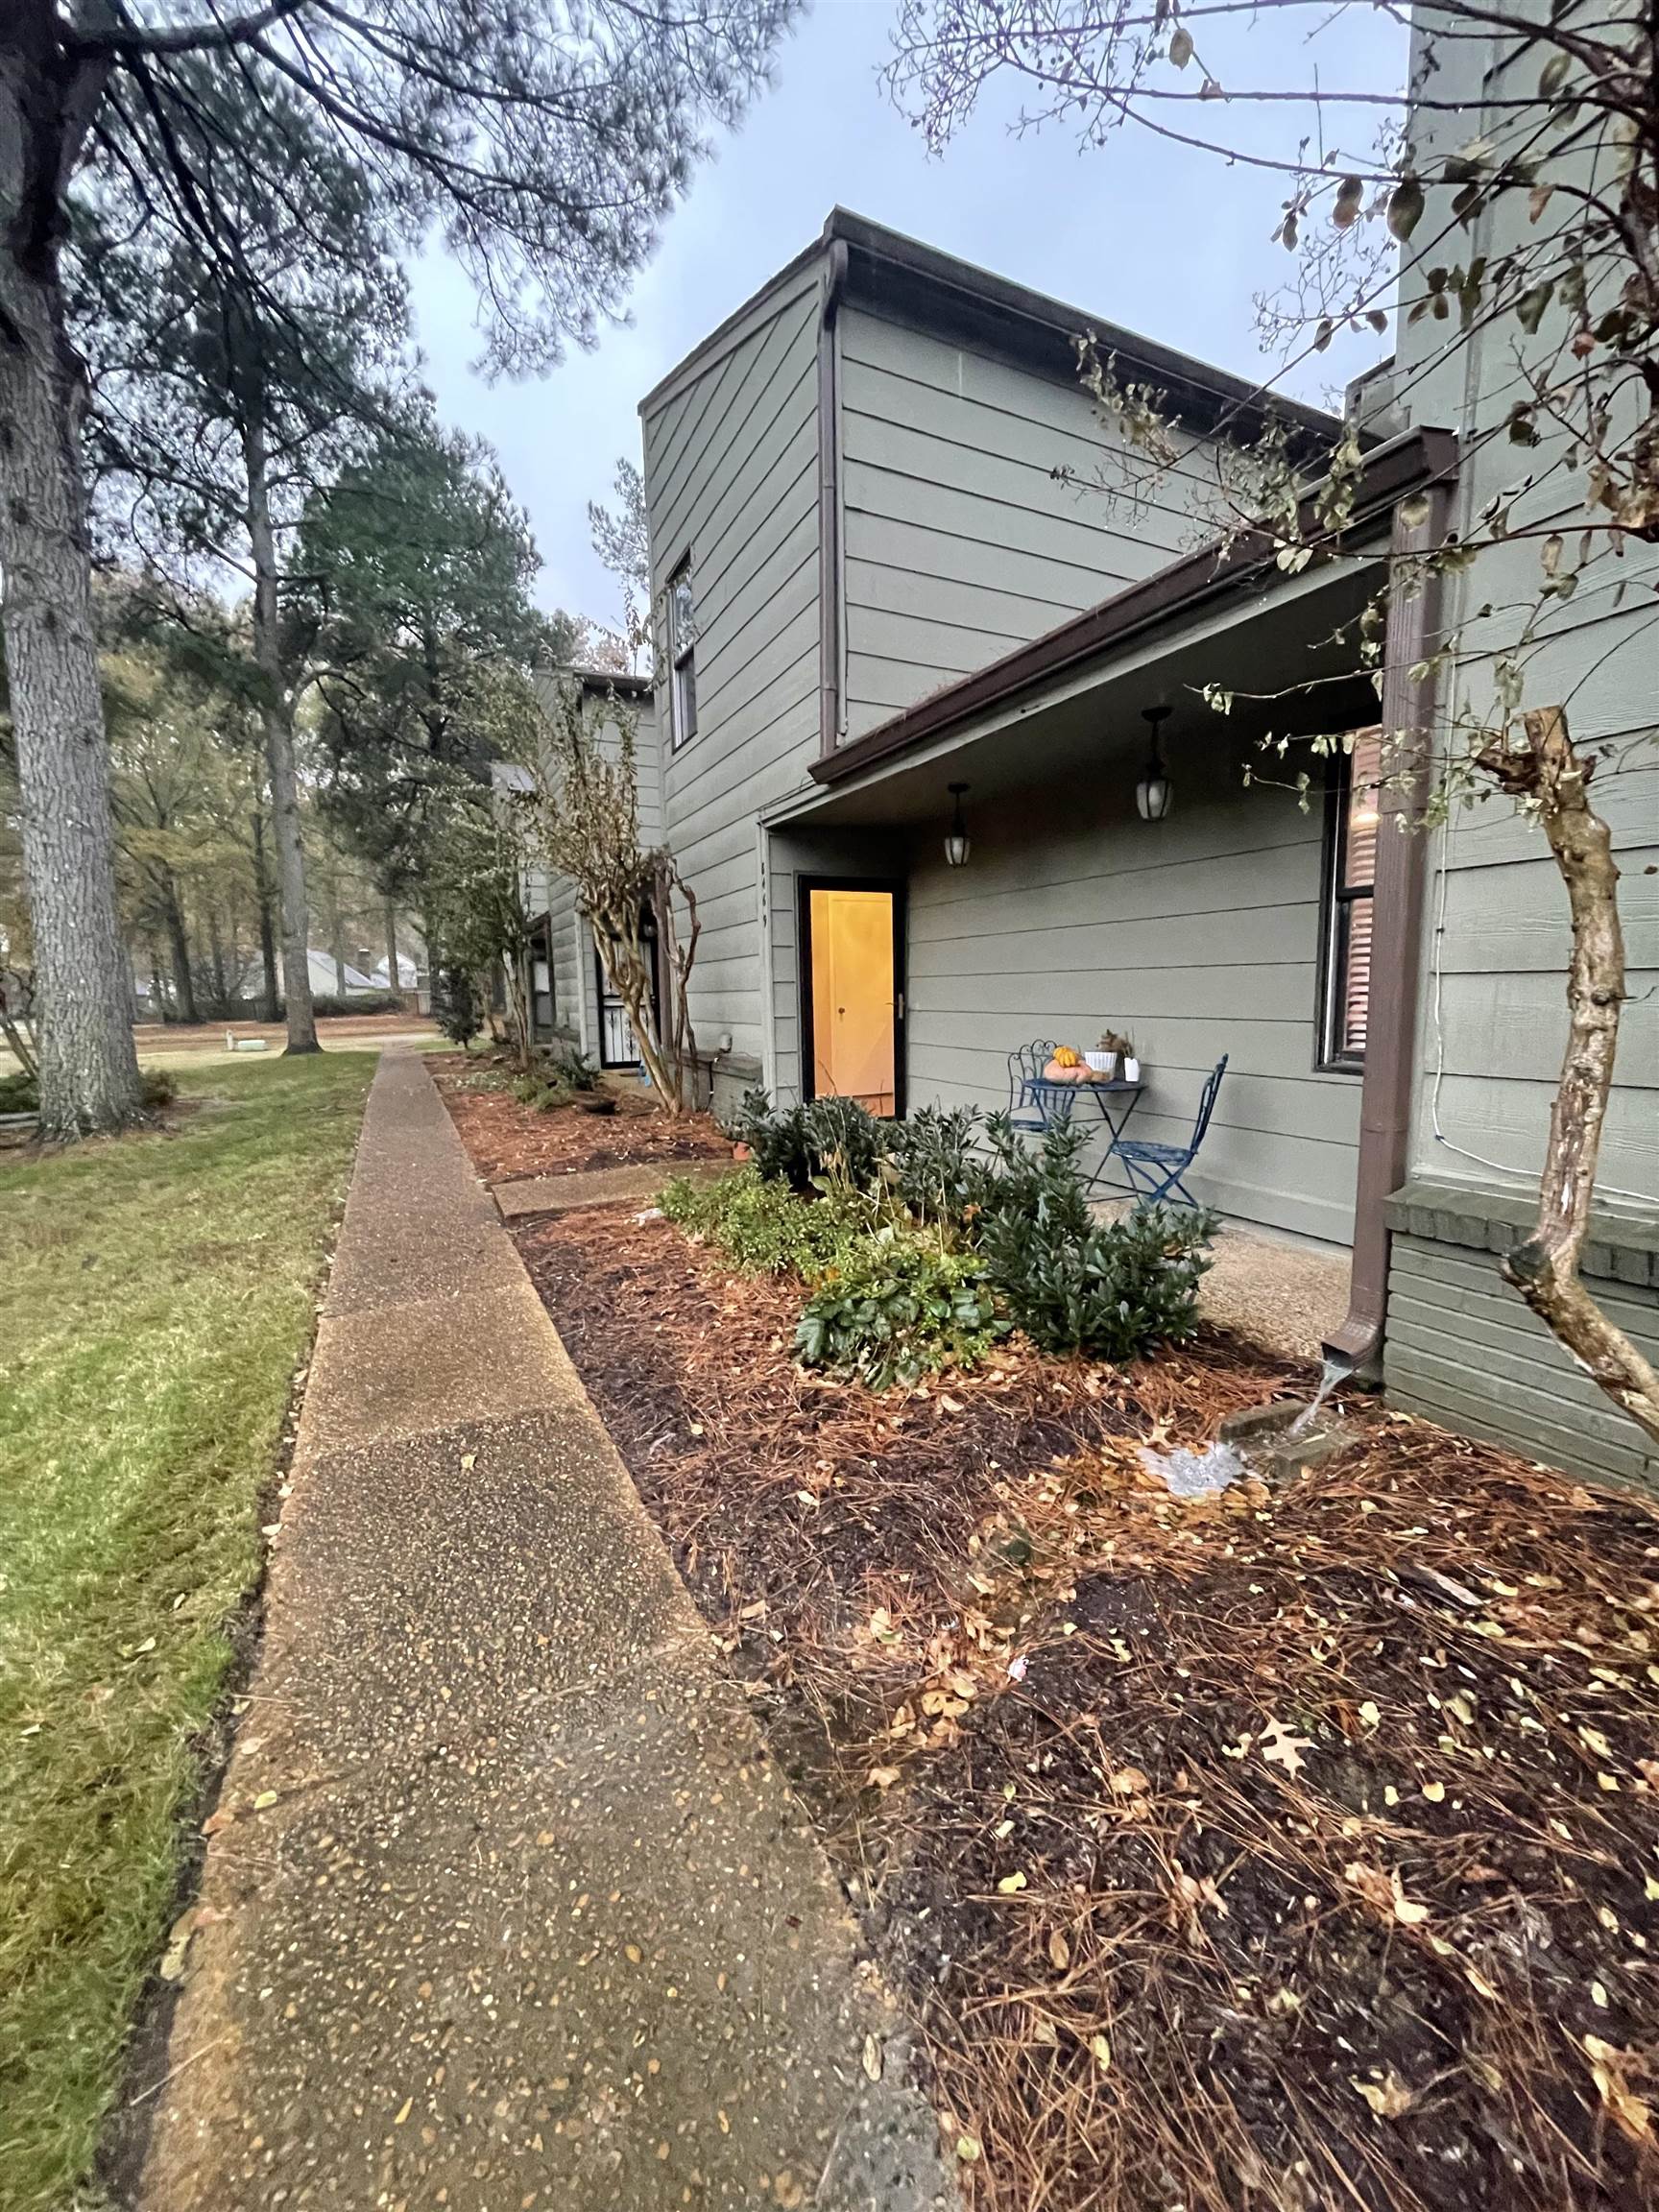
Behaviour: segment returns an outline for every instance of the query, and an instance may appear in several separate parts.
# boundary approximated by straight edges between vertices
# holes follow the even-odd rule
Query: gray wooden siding
[[[1397,1234],[1392,1243],[1384,1384],[1391,1401],[1404,1408],[1575,1473],[1636,1481],[1659,1482],[1659,1454],[1584,1376],[1567,1353],[1502,1280],[1496,1255]],[[1652,1297],[1598,1280],[1593,1286],[1609,1314],[1652,1358],[1659,1358],[1659,1306]]]
[[[1089,1048],[1107,1025],[1129,1033],[1141,1049],[1148,1087],[1135,1114],[1136,1134],[1175,1142],[1189,1135],[1204,1077],[1224,1053],[1230,1066],[1191,1188],[1232,1215],[1340,1243],[1351,1238],[1360,1088],[1355,1078],[1314,1072],[1321,817],[1302,813],[1290,793],[1242,785],[1239,757],[1218,736],[1213,776],[1185,778],[1176,809],[1163,826],[1142,824],[1125,788],[1103,798],[1070,789],[977,811],[970,867],[948,870],[936,836],[917,843],[910,860],[907,998],[909,1101],[1006,1105],[1008,1052],[1039,1035]]]
[[[1430,921],[1444,898],[1446,927],[1426,942],[1412,1172],[1514,1193],[1538,1176],[1566,1029],[1565,974],[1570,942],[1565,893],[1538,829],[1496,797],[1458,816],[1431,845]],[[1599,1179],[1601,1189],[1631,1193],[1659,1215],[1659,878],[1645,872],[1659,863],[1659,636],[1653,612],[1659,550],[1626,540],[1621,557],[1593,559],[1574,595],[1547,611],[1524,658],[1526,706],[1567,703],[1575,739],[1610,753],[1598,766],[1592,796],[1611,827],[1620,866],[1630,984]],[[1459,634],[1458,705],[1488,716],[1496,688],[1487,655],[1511,650],[1540,584],[1538,530],[1559,526],[1575,565],[1583,470],[1564,466],[1558,436],[1532,449],[1488,434],[1527,387],[1517,344],[1530,348],[1533,363],[1554,360],[1571,330],[1557,302],[1529,340],[1509,325],[1475,327],[1464,346],[1450,348],[1431,318],[1401,324],[1401,388],[1416,421],[1468,422],[1455,526],[1477,541],[1489,506],[1508,507],[1513,541],[1486,548],[1449,584],[1448,625]],[[1497,104],[1532,85],[1530,51],[1516,41],[1468,40],[1435,53],[1435,95],[1451,106],[1419,118],[1420,157],[1446,151],[1484,129],[1503,144],[1514,116]],[[1493,264],[1534,228],[1502,195],[1466,249]],[[1422,234],[1440,219],[1431,204]]]
[[[980,666],[1166,564],[1192,543],[1195,487],[1190,464],[1137,497],[1138,475],[1086,394],[850,308],[838,323],[846,609],[846,736],[854,738],[902,707]],[[1077,481],[1055,481],[1055,469],[1070,469]]]
[[[694,1027],[705,1050],[729,1034],[736,1053],[759,1057],[763,1050],[757,813],[802,784],[818,738],[817,445],[816,366],[818,293],[815,270],[646,420],[646,481],[655,601],[685,553],[691,554],[697,613],[698,736],[676,753],[670,750],[663,642],[659,647],[663,832],[697,897],[702,931],[690,991]]]

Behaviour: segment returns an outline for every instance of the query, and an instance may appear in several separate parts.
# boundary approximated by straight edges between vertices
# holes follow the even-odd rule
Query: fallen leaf
[[[1017,1871],[1000,1879],[997,1886],[999,1892],[1006,1894],[1016,1893],[1024,1889],[1027,1886],[1027,1877],[1023,1871]]]
[[[866,1778],[867,1784],[884,1791],[892,1787],[900,1778],[900,1768],[889,1767],[877,1767],[869,1770]]]
[[[1377,2119],[1396,2119],[1410,2109],[1415,2102],[1416,2092],[1404,2083],[1391,2068],[1386,2070],[1381,2082],[1370,2082],[1352,2077],[1352,2085],[1366,2102]]]
[[[1108,1778],[1108,1787],[1116,1795],[1135,1795],[1144,1793],[1150,1787],[1148,1777],[1139,1767],[1130,1767],[1115,1770]]]
[[[1283,1721],[1270,1719],[1262,1732],[1262,1754],[1265,1762],[1279,1764],[1292,1776],[1300,1772],[1306,1764],[1301,1754],[1314,1747],[1313,1739],[1296,1735]]]
[[[1583,2047],[1590,2060],[1593,2080],[1615,2124],[1633,2142],[1641,2144],[1651,2140],[1651,2112],[1648,2104],[1630,2091],[1623,2069],[1632,2062],[1631,2055],[1591,2033],[1583,2036]]]
[[[880,2043],[873,2033],[867,2033],[864,2039],[862,2057],[863,2069],[870,2081],[878,2081],[882,2075],[882,2052]]]
[[[462,1455],[460,1462],[461,1471],[470,1471],[474,1468],[476,1461],[476,1452],[469,1452]]]
[[[1097,2032],[1090,2039],[1090,2049],[1102,2071],[1109,2071],[1111,2064],[1111,2047],[1106,2034]]]
[[[256,1794],[252,1800],[253,1810],[264,1810],[277,1803],[277,1792],[273,1790],[266,1790]]]
[[[1070,1945],[1064,1935],[1057,1930],[1050,1933],[1047,1948],[1051,1963],[1059,1970],[1064,1971],[1069,1966],[1070,1959]]]
[[[965,2133],[958,2136],[955,2147],[958,2159],[965,2163],[974,2163],[981,2157],[981,2147],[977,2139],[971,2135]]]

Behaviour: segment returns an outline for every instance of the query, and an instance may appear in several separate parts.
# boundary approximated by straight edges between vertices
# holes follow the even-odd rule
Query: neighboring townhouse
[[[1207,440],[1254,421],[1254,395],[1238,380],[837,209],[818,239],[650,393],[641,406],[655,606],[663,835],[697,894],[703,926],[692,1013],[721,1104],[757,1079],[783,1099],[839,1090],[891,1114],[926,1102],[1006,1104],[1009,1055],[1038,1037],[1089,1046],[1105,1026],[1131,1034],[1144,1068],[1135,1133],[1176,1141],[1190,1131],[1207,1075],[1229,1063],[1191,1186],[1238,1223],[1353,1250],[1353,1310],[1330,1348],[1346,1362],[1378,1366],[1391,1287],[1405,1316],[1390,1373],[1405,1399],[1571,1465],[1639,1475],[1648,1455],[1496,1278],[1493,1253],[1537,1163],[1562,1030],[1563,910],[1523,826],[1483,829],[1481,852],[1527,869],[1528,926],[1513,926],[1522,891],[1380,821],[1367,730],[1427,724],[1431,605],[1397,601],[1388,620],[1381,706],[1356,630],[1390,552],[1437,533],[1462,501],[1455,409],[1393,409],[1387,374],[1365,381],[1366,466],[1341,559],[1283,574],[1259,541],[1204,543]],[[1076,337],[1089,329],[1123,382],[1156,385],[1182,421],[1177,467],[1152,490],[1077,378]],[[1362,733],[1313,806],[1262,769],[1262,738],[1337,729]],[[1633,1023],[1608,1180],[1651,1191],[1654,1138],[1638,1095],[1650,1014]],[[1514,1141],[1512,1181],[1435,1144],[1433,1116]],[[1654,1286],[1622,1246],[1621,1317],[1652,1336]],[[1425,1176],[1458,1184],[1462,1225],[1413,1195]],[[1329,441],[1337,422],[1302,411],[1297,435]],[[1203,700],[1212,683],[1239,695],[1225,719]]]
[[[637,1068],[639,1056],[626,1010],[607,980],[591,926],[578,910],[574,886],[564,876],[533,866],[524,890],[532,925],[527,998],[533,1043],[542,1045],[568,1038],[595,1066],[614,1070]],[[604,670],[578,668],[536,679],[545,709],[553,712],[555,685],[573,685],[579,695],[584,719],[602,743],[617,743],[619,714],[634,724],[638,777],[640,835],[647,847],[661,841],[660,751],[650,679]],[[523,771],[496,766],[497,781],[520,784],[527,781]]]

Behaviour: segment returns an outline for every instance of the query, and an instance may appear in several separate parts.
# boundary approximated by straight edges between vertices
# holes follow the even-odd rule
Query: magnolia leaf
[[[1543,572],[1548,576],[1554,576],[1558,571],[1564,549],[1564,541],[1561,532],[1552,532],[1545,541],[1541,549],[1540,560]]]
[[[1334,204],[1332,221],[1339,228],[1346,228],[1352,226],[1360,213],[1363,195],[1363,181],[1359,177],[1351,175],[1342,180]]]
[[[1529,334],[1536,331],[1554,290],[1553,280],[1545,280],[1529,288],[1517,299],[1515,314],[1523,328]]]
[[[1553,55],[1541,73],[1539,83],[1539,96],[1547,100],[1551,99],[1567,81],[1573,65],[1573,55],[1566,50]]]
[[[1403,242],[1410,237],[1424,211],[1425,194],[1420,180],[1411,175],[1401,180],[1390,196],[1386,213],[1387,228],[1395,238]]]

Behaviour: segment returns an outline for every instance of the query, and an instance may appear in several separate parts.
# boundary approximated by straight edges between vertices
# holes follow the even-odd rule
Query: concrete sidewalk
[[[855,1963],[852,1932],[828,1865],[765,1752],[417,1058],[389,1053],[376,1075],[301,1420],[294,1479],[269,1584],[265,1640],[214,1832],[142,2190],[144,2212],[314,2206],[516,2212],[761,2204],[902,2212],[952,2202],[927,2105],[903,2084],[894,2021]]]

